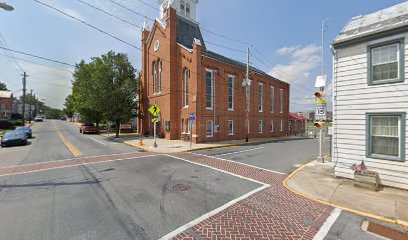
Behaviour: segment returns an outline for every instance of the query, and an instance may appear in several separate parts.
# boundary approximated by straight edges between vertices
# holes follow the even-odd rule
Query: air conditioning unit
[[[215,125],[215,129],[214,132],[217,133],[220,131],[220,125]]]

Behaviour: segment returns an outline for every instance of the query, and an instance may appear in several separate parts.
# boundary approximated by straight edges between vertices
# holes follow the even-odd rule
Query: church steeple
[[[178,15],[183,17],[194,22],[197,22],[196,17],[196,9],[198,2],[198,0],[157,0],[160,5],[160,11],[161,9],[160,18],[163,21],[166,17],[166,12],[169,7],[171,7],[175,9]]]

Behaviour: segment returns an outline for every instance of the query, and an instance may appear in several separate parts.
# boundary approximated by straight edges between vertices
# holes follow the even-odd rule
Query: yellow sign
[[[149,112],[155,117],[159,114],[161,110],[160,109],[155,103],[154,105],[153,105],[149,108]]]
[[[159,121],[159,119],[157,118],[153,118],[152,121],[152,123],[158,123]]]
[[[316,100],[315,104],[316,102],[316,104],[327,105],[327,100]]]

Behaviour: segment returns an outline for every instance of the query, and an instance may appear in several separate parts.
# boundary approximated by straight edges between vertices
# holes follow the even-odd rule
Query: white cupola
[[[196,20],[196,9],[198,2],[198,0],[158,0],[159,5],[160,3],[160,8],[161,12],[160,15],[160,19],[163,21],[166,17],[166,12],[169,7],[171,7],[175,9],[178,15],[183,17],[194,22],[198,22]]]

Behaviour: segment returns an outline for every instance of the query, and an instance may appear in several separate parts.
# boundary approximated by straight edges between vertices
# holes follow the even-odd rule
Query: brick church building
[[[196,8],[199,0],[160,0],[161,13],[160,19],[156,19],[151,29],[145,21],[142,32],[142,75],[139,91],[140,115],[138,124],[140,133],[153,135],[152,115],[148,112],[148,108],[155,102],[161,110],[157,127],[158,136],[168,139],[175,139],[190,140],[191,135],[194,143],[210,142],[243,139],[246,137],[246,101],[250,104],[249,119],[249,138],[288,136],[289,96],[290,84],[279,80],[258,69],[251,67],[249,79],[251,80],[250,95],[247,100],[242,82],[246,77],[246,64],[231,59],[211,51],[207,48],[201,32],[199,24],[196,20]],[[189,117],[192,112],[196,118],[191,130],[189,126]]]

